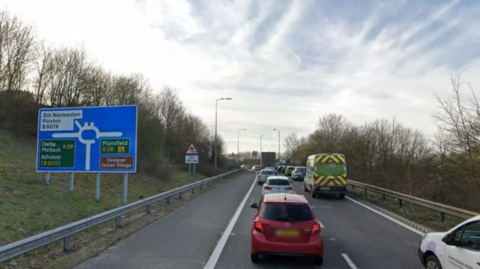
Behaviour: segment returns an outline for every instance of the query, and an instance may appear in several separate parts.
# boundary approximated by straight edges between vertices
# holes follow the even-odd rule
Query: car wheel
[[[304,188],[304,191],[307,192],[309,191],[307,188],[305,183],[303,184]]]
[[[313,260],[314,265],[319,266],[321,266],[323,263],[323,257],[317,256],[318,257],[314,257]]]
[[[345,198],[345,194],[344,193],[340,193],[339,196],[340,199],[344,199]]]
[[[429,256],[428,256],[425,262],[425,268],[428,269],[442,269],[442,267],[438,259],[435,255],[431,255]]]
[[[254,263],[258,263],[260,259],[259,255],[257,254],[251,254],[251,261]]]

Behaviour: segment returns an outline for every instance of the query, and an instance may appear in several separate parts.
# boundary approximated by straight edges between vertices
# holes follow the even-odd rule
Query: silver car
[[[303,180],[304,178],[304,174],[306,171],[306,167],[294,167],[296,168],[292,171],[291,176],[292,180],[296,181],[299,180]]]
[[[267,177],[272,176],[276,175],[275,174],[272,170],[266,169],[262,169],[257,175],[257,181],[258,185],[262,185],[263,184],[267,181]]]
[[[289,178],[285,176],[268,176],[267,181],[263,186],[262,192],[262,196],[269,193],[284,193],[295,194],[293,187],[290,182]]]
[[[264,169],[272,170],[276,176],[278,174],[276,169],[273,167],[267,167]]]

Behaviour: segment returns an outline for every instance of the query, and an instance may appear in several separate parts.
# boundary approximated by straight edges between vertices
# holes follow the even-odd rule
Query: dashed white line
[[[341,254],[348,264],[352,269],[358,269],[348,256],[347,254]]]
[[[320,224],[321,228],[325,228],[325,226],[319,221],[317,222]]]
[[[254,180],[250,189],[247,193],[237,209],[235,213],[217,244],[209,259],[204,267],[204,269],[214,269],[217,262],[223,250],[236,222],[238,219],[244,206],[250,195],[256,183],[256,180]]]
[[[398,224],[399,225],[404,227],[422,236],[426,233],[423,232],[418,230],[399,221],[383,213],[368,206],[349,197],[344,197],[347,199],[361,206],[378,214]]]

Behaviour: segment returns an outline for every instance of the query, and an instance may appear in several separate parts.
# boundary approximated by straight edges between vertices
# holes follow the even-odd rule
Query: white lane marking
[[[348,256],[347,254],[341,254],[348,264],[352,269],[358,269]]]
[[[325,228],[325,226],[319,221],[317,222],[320,224],[321,228]]]
[[[425,234],[425,233],[416,229],[397,220],[383,213],[368,206],[349,197],[344,197],[351,201],[361,206],[378,214],[398,224],[399,225],[404,227],[422,236]]]
[[[209,259],[204,267],[204,269],[214,269],[217,262],[223,250],[236,222],[238,219],[244,206],[250,195],[256,183],[256,181],[254,180],[250,189],[247,193],[237,209],[234,215],[230,221],[222,236],[218,242],[213,252],[209,258]]]

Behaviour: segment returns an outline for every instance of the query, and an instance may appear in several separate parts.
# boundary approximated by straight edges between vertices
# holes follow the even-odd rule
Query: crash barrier
[[[436,211],[440,213],[440,221],[443,222],[445,221],[445,214],[455,216],[464,219],[468,219],[475,216],[479,215],[480,213],[478,213],[455,207],[435,202],[428,200],[405,194],[397,192],[352,180],[348,180],[348,183],[352,188],[357,187],[364,189],[365,195],[367,195],[367,190],[382,194],[383,198],[383,201],[386,201],[386,196],[392,197],[397,199],[400,209],[402,206],[404,201],[426,208]]]
[[[147,215],[151,213],[150,209],[152,204],[165,200],[169,205],[171,196],[177,195],[182,198],[183,193],[190,190],[194,192],[197,187],[201,189],[205,186],[209,186],[219,180],[245,170],[239,169],[199,181],[162,193],[147,198],[136,202],[107,211],[91,217],[86,218],[46,232],[0,247],[0,262],[8,260],[47,245],[54,243],[63,239],[64,243],[64,251],[69,252],[72,248],[71,237],[80,232],[111,220],[116,219],[116,228],[120,228],[122,216],[128,213],[144,208]]]

